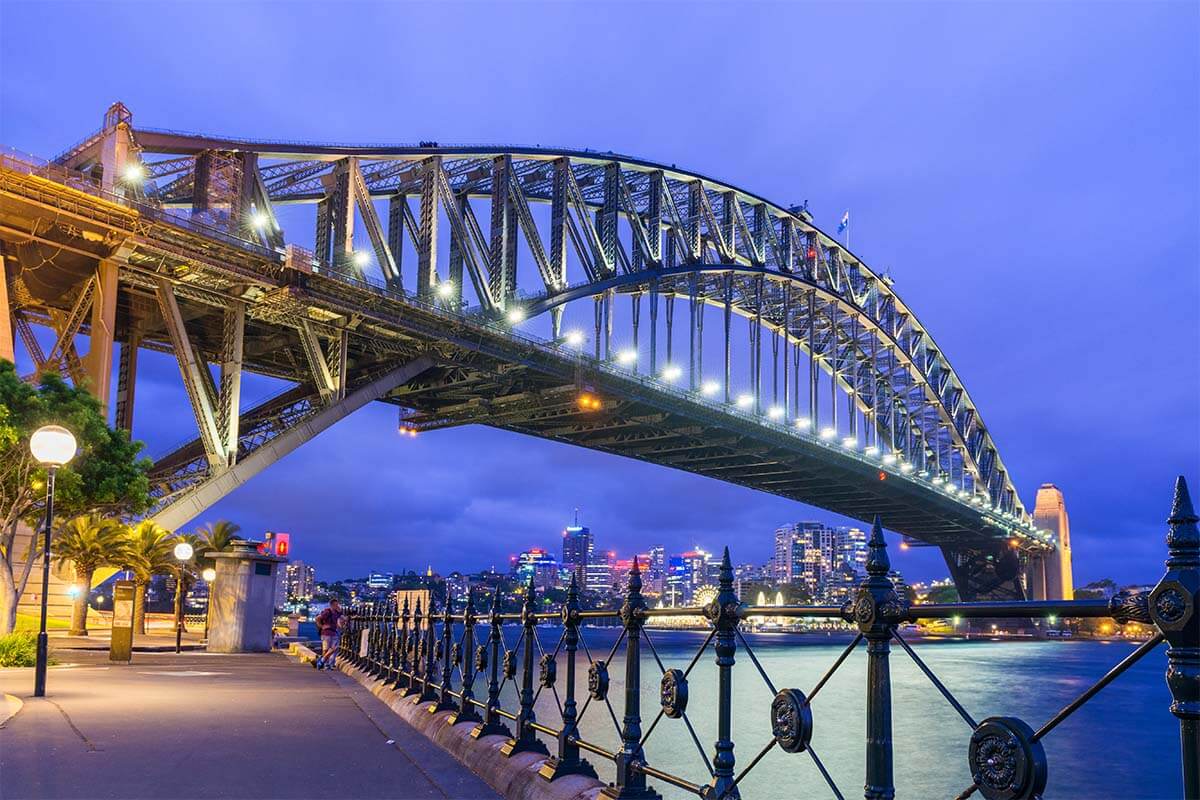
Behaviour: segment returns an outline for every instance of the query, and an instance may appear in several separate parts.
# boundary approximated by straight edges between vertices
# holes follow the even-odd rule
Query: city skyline
[[[855,251],[893,278],[964,376],[1030,506],[1043,481],[1062,486],[1072,522],[1078,584],[1106,576],[1130,583],[1158,573],[1161,556],[1163,485],[1200,467],[1200,428],[1194,410],[1200,379],[1195,357],[1197,275],[1177,267],[1197,261],[1197,148],[1179,118],[1196,112],[1195,25],[1181,24],[1172,7],[1116,8],[1102,16],[1060,5],[1036,8],[944,7],[899,19],[889,11],[810,6],[794,17],[784,9],[766,25],[708,7],[681,21],[650,8],[647,28],[604,44],[626,54],[651,45],[669,54],[710,46],[710,65],[729,96],[758,111],[754,123],[701,125],[680,137],[677,126],[641,124],[665,112],[662,88],[613,82],[576,94],[576,81],[549,67],[572,58],[570,42],[554,32],[577,23],[581,12],[563,6],[522,21],[548,45],[524,63],[475,60],[448,73],[401,15],[390,20],[411,60],[402,71],[368,47],[337,56],[361,73],[389,74],[396,104],[365,88],[328,83],[328,54],[275,54],[257,36],[249,57],[222,57],[226,40],[187,8],[165,9],[153,26],[134,6],[70,10],[71,25],[119,29],[145,43],[145,59],[162,50],[156,26],[173,22],[212,55],[205,68],[218,92],[177,93],[184,65],[137,71],[22,33],[65,21],[65,8],[11,5],[6,11],[0,99],[11,112],[0,123],[2,142],[46,157],[96,125],[111,101],[125,100],[139,123],[222,133],[340,141],[443,139],[566,143],[656,158],[734,181],[781,202],[809,202],[819,224],[832,231],[847,207],[853,210]],[[398,562],[449,570],[504,563],[517,543],[547,542],[577,504],[620,551],[659,540],[674,552],[699,541],[714,549],[729,543],[738,562],[762,561],[770,548],[767,532],[789,518],[864,525],[778,498],[637,462],[476,427],[401,438],[392,408],[368,407],[288,458],[184,528],[227,517],[257,538],[265,530],[289,530],[304,539],[304,555],[331,576]],[[831,38],[815,37],[800,87],[769,93],[734,76],[774,70],[790,24],[836,30],[852,25],[858,42],[891,57],[889,72],[842,58]],[[144,356],[139,401],[153,408],[185,408],[176,366],[164,355]],[[155,456],[190,434],[188,413],[140,414],[133,430]],[[247,13],[284,38],[318,23],[337,36],[351,32],[337,16],[301,8],[293,18],[249,6]],[[894,551],[895,564],[914,577],[939,578],[946,570],[936,550]],[[450,9],[446,20],[460,22],[472,52],[488,53],[486,10]],[[96,76],[64,107],[39,88],[86,68]],[[719,39],[739,35],[760,38],[764,46],[734,63]],[[244,392],[247,404],[274,392],[278,384],[248,378]],[[305,98],[337,95],[339,114],[313,114]],[[1131,414],[1127,363],[1148,386]],[[704,108],[711,88],[699,81],[678,100]],[[1137,244],[1120,244],[1111,227],[1117,212]],[[855,125],[813,125],[811,109]],[[1114,319],[1138,320],[1137,336],[1120,333]],[[300,241],[312,232],[302,225],[287,232]],[[1134,112],[1144,124],[1132,132],[1125,123]],[[465,549],[482,563],[460,565]]]

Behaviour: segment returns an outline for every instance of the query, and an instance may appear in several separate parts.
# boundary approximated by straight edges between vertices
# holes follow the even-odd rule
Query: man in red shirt
[[[316,621],[322,644],[322,653],[314,663],[314,667],[318,669],[334,669],[338,647],[340,642],[342,613],[339,600],[335,598],[330,601],[330,605],[317,616]]]

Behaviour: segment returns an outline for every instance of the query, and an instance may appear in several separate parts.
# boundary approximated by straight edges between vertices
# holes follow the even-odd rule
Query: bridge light
[[[1055,624],[1057,621],[1057,616],[1053,614],[1052,614],[1047,617],[1049,624]]]
[[[781,419],[784,415],[784,409],[779,406],[773,406],[768,410],[767,414],[770,419],[775,420]]]
[[[1013,537],[1009,539],[1009,545],[1014,548],[1018,547],[1019,543],[1019,539],[1017,537]]]
[[[874,445],[870,445],[863,450],[865,455],[874,457],[878,455],[880,451],[878,447]]]
[[[836,438],[837,432],[835,428],[831,427],[827,427],[821,430],[820,435],[821,439],[830,440]]]
[[[897,458],[896,454],[892,453],[888,453],[883,456],[882,460],[884,464],[891,465],[897,463]]]
[[[753,395],[745,393],[738,395],[735,402],[738,408],[747,409],[753,405],[754,401]]]
[[[902,540],[899,545],[900,550],[906,551],[911,547],[907,541]]]
[[[442,299],[449,299],[453,296],[455,289],[455,284],[451,281],[447,280],[438,283],[435,288],[435,292],[438,297]]]
[[[712,396],[718,393],[721,388],[720,382],[712,379],[703,382],[701,388],[701,393],[705,396]]]
[[[857,436],[846,436],[842,441],[843,446],[850,449],[856,449],[857,445]]]
[[[525,311],[518,306],[514,306],[506,312],[506,318],[509,323],[513,325],[517,325],[525,320]]]
[[[261,211],[255,210],[250,214],[249,221],[252,227],[259,231],[264,230],[268,226],[270,219],[268,215]]]
[[[585,337],[582,331],[578,330],[571,330],[565,334],[565,343],[569,346],[576,349],[581,348],[585,341]]]
[[[936,486],[941,484],[944,480],[941,475],[935,475],[932,480],[932,484]]]
[[[596,396],[589,392],[581,392],[577,398],[577,404],[581,410],[588,411],[596,411],[601,409],[603,405],[601,400]]]
[[[617,353],[616,358],[617,362],[622,365],[632,365],[637,361],[638,355],[637,351],[631,348],[621,350]]]
[[[682,370],[678,365],[668,364],[663,369],[661,375],[662,379],[669,382],[673,382],[679,379],[682,375]]]
[[[146,172],[145,168],[140,161],[134,161],[127,165],[124,169],[121,176],[123,181],[130,184],[139,184],[143,182],[146,177]]]
[[[370,261],[370,255],[366,251],[358,250],[352,253],[351,257],[351,261],[354,266],[361,268],[367,266]]]
[[[811,428],[812,423],[810,419],[806,417],[801,417],[796,420],[795,424],[797,428],[803,430],[807,430]]]
[[[907,474],[912,472],[916,468],[910,463],[903,463],[900,468],[901,472]]]

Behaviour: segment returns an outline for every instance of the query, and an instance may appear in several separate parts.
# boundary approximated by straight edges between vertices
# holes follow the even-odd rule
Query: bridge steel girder
[[[548,287],[543,297],[521,296],[526,317],[545,311],[555,320],[564,304],[578,298],[601,297],[601,335],[607,340],[612,316],[603,314],[614,292],[663,294],[670,313],[675,297],[694,297],[699,304],[723,305],[722,288],[729,286],[729,311],[756,322],[755,344],[764,333],[781,337],[784,357],[809,353],[814,395],[856,405],[877,432],[876,443],[891,442],[909,465],[931,463],[969,490],[973,485],[1025,517],[1009,477],[970,399],[932,338],[882,278],[812,224],[811,218],[701,175],[608,153],[530,148],[360,148],[239,142],[236,147],[284,163],[266,166],[263,179],[274,202],[313,202],[324,198],[324,185],[340,159],[358,158],[367,194],[382,198],[435,189],[422,205],[420,225],[400,206],[402,226],[429,239],[444,206],[459,241],[480,253],[481,309],[450,315],[399,295],[354,285],[323,268],[309,274],[280,273],[275,255],[186,232],[186,222],[148,216],[135,233],[143,253],[132,269],[171,276],[181,297],[210,289],[258,303],[213,276],[232,273],[291,304],[275,312],[251,311],[256,324],[294,327],[297,315],[354,326],[356,353],[417,352],[433,347],[442,361],[458,362],[466,353],[485,354],[474,368],[495,380],[475,390],[516,394],[550,377],[559,386],[582,382],[634,409],[664,408],[693,421],[714,411],[701,401],[646,387],[643,377],[628,381],[567,355],[550,357],[500,323],[486,278],[492,271],[490,247],[470,210],[471,200],[496,197],[495,164],[502,163],[520,226],[525,224],[519,198],[551,205],[551,250],[565,253],[572,243],[587,278],[582,284]],[[992,537],[1029,526],[941,494],[929,481],[892,472],[885,491],[855,491],[887,465],[855,453],[729,410],[716,410],[710,425],[724,432],[736,427],[748,443],[774,442],[765,457],[792,465],[794,477],[745,479],[744,484],[859,515],[870,501],[901,529],[907,524],[971,538],[979,530]],[[137,131],[137,146],[146,152],[172,154],[235,149],[230,141]],[[255,355],[249,368],[290,379],[305,356],[291,334],[279,342],[280,356]],[[470,388],[435,388],[412,398],[412,408],[433,420],[441,404],[469,400]],[[817,485],[813,465],[833,466],[825,495],[795,488]],[[424,255],[425,291],[433,288],[440,262],[435,251]],[[754,384],[763,385],[777,360],[753,363]],[[553,439],[532,420],[514,419],[511,428]],[[210,319],[194,330],[213,357]],[[195,264],[178,262],[166,243],[186,251]],[[612,237],[613,208],[628,224]],[[624,241],[628,240],[639,271],[632,275]],[[660,264],[649,263],[656,241],[663,251]],[[648,333],[653,361],[658,326]],[[893,509],[912,511],[906,521],[892,514]],[[1036,539],[1025,544],[1034,551],[1048,545]],[[12,186],[0,170],[0,192]],[[637,230],[642,223],[648,230],[644,244]],[[669,319],[666,349],[673,349]]]
[[[193,489],[187,491],[154,514],[152,520],[169,530],[177,530],[219,500],[282,458],[336,423],[370,402],[381,399],[387,394],[433,366],[432,358],[421,356],[391,370],[350,393],[344,399],[323,408],[230,467],[219,472]]]

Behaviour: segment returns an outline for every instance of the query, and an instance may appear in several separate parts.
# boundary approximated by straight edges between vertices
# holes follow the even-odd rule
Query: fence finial
[[[884,537],[880,517],[876,515],[873,522],[871,537],[868,544],[869,550],[866,566],[868,574],[874,576],[886,576],[890,570],[890,561],[886,547],[886,541]]]

